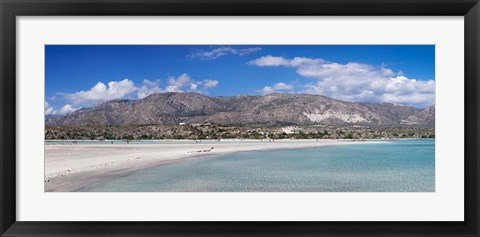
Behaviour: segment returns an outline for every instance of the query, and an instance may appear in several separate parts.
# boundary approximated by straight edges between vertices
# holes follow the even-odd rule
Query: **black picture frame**
[[[101,1],[83,0],[0,0],[1,28],[0,69],[1,73],[0,120],[0,230],[1,236],[197,236],[307,236],[479,236],[479,170],[479,104],[480,5],[478,0],[302,0],[229,0],[105,0]],[[465,221],[461,222],[39,222],[16,221],[16,71],[16,16],[72,16],[98,16],[192,15],[196,16],[253,15],[278,16],[307,15],[345,15],[362,16],[366,15],[425,16],[464,16],[465,22],[465,176]]]

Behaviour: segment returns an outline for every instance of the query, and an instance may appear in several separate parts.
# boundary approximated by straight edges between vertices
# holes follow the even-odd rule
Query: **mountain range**
[[[435,105],[422,109],[403,105],[388,103],[357,103],[343,101],[319,95],[303,94],[276,93],[263,96],[248,96],[244,95],[227,97],[211,97],[196,93],[169,92],[152,94],[144,98],[136,100],[114,100],[98,104],[94,107],[81,109],[67,115],[46,118],[46,123],[53,125],[136,125],[159,124],[200,123],[211,123],[235,125],[242,124],[285,124],[308,125],[313,124],[336,125],[400,126],[435,127]]]

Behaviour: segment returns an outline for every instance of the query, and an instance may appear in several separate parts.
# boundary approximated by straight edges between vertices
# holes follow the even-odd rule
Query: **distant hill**
[[[48,115],[47,115],[44,117],[45,121],[46,124],[55,123],[55,120],[61,118],[62,116],[63,115],[54,114],[50,114]]]
[[[92,108],[84,108],[65,116],[48,118],[46,124],[65,125],[125,125],[196,123],[202,123],[211,122],[221,124],[289,124],[306,125],[310,124],[347,125],[353,124],[375,126],[400,126],[404,125],[426,127],[434,127],[435,121],[435,106],[424,109],[420,109],[408,106],[388,103],[357,103],[347,102],[319,95],[276,93],[263,96],[210,97],[196,93],[169,92],[152,94],[142,99],[134,100],[114,100],[99,104]]]
[[[433,106],[426,108],[421,111],[410,116],[406,119],[401,121],[403,124],[410,125],[417,125],[419,124],[425,127],[435,127],[435,105],[431,105]]]

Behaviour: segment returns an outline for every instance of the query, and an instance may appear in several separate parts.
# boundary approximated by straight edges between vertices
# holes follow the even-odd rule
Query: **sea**
[[[242,152],[162,165],[136,171],[128,175],[86,186],[76,191],[87,192],[435,192],[435,139],[406,139],[404,140],[386,140],[386,143],[372,143],[343,145],[296,149]]]

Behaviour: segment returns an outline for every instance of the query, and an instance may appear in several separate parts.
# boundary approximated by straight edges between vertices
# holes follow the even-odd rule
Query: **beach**
[[[128,175],[138,170],[174,162],[179,162],[187,160],[207,158],[232,153],[248,151],[254,151],[308,148],[339,145],[385,143],[382,141],[336,140],[315,140],[277,140],[273,141],[245,140],[197,141],[175,141],[155,143],[116,143],[112,144],[106,143],[81,143],[49,144],[45,145],[45,192],[58,191],[62,192],[74,191],[87,185],[107,179],[112,179]]]

